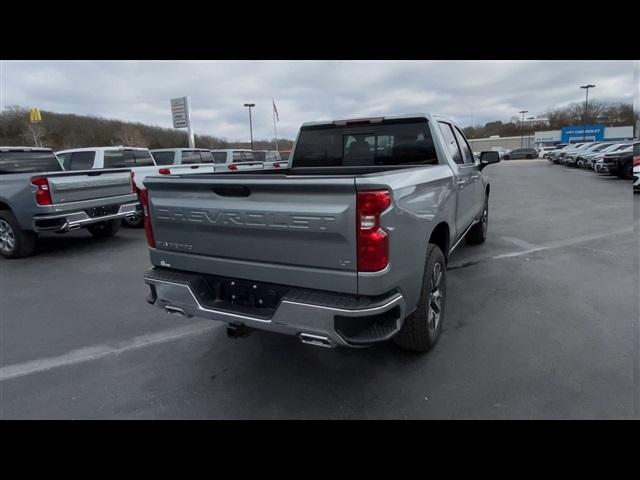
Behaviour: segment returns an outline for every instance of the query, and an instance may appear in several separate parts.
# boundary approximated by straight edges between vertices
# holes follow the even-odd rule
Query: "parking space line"
[[[530,244],[532,248],[526,248],[522,250],[514,251],[492,256],[476,256],[467,258],[460,263],[453,263],[448,266],[446,270],[454,270],[490,260],[494,260],[519,257],[542,251],[561,248],[589,241],[596,240],[626,233],[632,233],[634,230],[634,226],[616,230],[592,234],[589,234],[551,242],[544,245],[537,246]],[[504,237],[502,238],[513,240],[513,237]]]
[[[493,259],[511,258],[546,250],[560,248],[576,244],[608,237],[620,234],[633,232],[633,227],[625,227],[627,228],[595,234],[590,234],[552,242],[549,242],[548,244],[519,251],[502,254],[491,257]]]
[[[12,379],[57,368],[99,359],[141,348],[168,342],[208,331],[220,327],[219,323],[206,320],[177,328],[139,336],[127,340],[115,345],[98,345],[74,350],[59,356],[34,360],[19,364],[0,367],[0,381]]]

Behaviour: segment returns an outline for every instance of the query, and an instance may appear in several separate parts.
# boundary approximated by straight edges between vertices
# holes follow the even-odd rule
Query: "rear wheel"
[[[446,295],[446,264],[444,255],[437,245],[429,243],[426,254],[426,259],[421,294],[415,311],[406,317],[401,330],[394,338],[394,342],[402,348],[419,352],[425,352],[431,349],[437,342],[442,329]]]
[[[6,258],[18,258],[32,255],[36,245],[37,238],[37,234],[31,231],[27,231],[20,229],[17,221],[11,212],[2,210],[0,213],[0,254]]]
[[[111,220],[88,225],[87,229],[94,237],[99,238],[106,238],[114,236],[118,232],[120,228],[121,224],[119,220]]]

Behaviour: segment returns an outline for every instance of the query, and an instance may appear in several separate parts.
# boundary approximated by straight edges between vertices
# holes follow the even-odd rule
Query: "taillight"
[[[640,156],[636,156],[634,157],[633,158],[633,166],[640,166]]]
[[[140,201],[142,207],[144,218],[144,224],[145,232],[148,244],[150,247],[155,248],[156,244],[152,228],[149,210],[148,194],[148,190],[144,189],[139,191],[139,195]]]
[[[159,174],[164,175],[170,175],[171,173],[169,168],[160,168],[159,170]]]
[[[48,179],[45,177],[31,177],[31,183],[37,187],[36,194],[36,204],[43,206],[52,205],[52,199],[48,182]]]
[[[274,162],[273,165],[274,168],[279,168],[281,167],[280,163],[276,162]]]
[[[380,215],[391,205],[391,193],[386,190],[377,190],[375,191],[362,191],[357,193],[357,257],[358,271],[371,272],[382,270],[388,265],[389,259],[388,236],[386,231],[380,227]]]
[[[236,165],[232,164],[231,163],[228,167],[228,170],[233,171],[239,170],[238,169],[238,167]]]

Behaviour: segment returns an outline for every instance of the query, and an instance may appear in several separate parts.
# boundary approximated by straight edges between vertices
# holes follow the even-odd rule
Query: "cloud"
[[[53,61],[3,61],[0,70],[0,107],[18,105],[65,113],[84,114],[171,127],[169,98],[187,95],[191,98],[193,127],[196,134],[209,134],[233,140],[249,140],[248,110],[242,104],[249,102],[257,104],[252,113],[255,139],[273,138],[273,124],[271,98],[275,98],[280,116],[278,135],[294,139],[301,122],[352,117],[362,115],[388,115],[429,111],[451,117],[463,126],[495,120],[507,121],[521,109],[529,110],[529,115],[541,115],[548,109],[584,100],[584,92],[578,86],[587,82],[598,86],[589,92],[592,99],[632,102],[634,87],[634,62],[626,61]]]

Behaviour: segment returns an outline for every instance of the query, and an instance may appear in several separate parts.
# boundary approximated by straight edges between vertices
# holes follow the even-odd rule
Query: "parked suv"
[[[534,148],[518,148],[520,149],[515,149],[506,154],[504,154],[502,158],[505,160],[520,159],[532,159],[538,157],[538,151]]]

